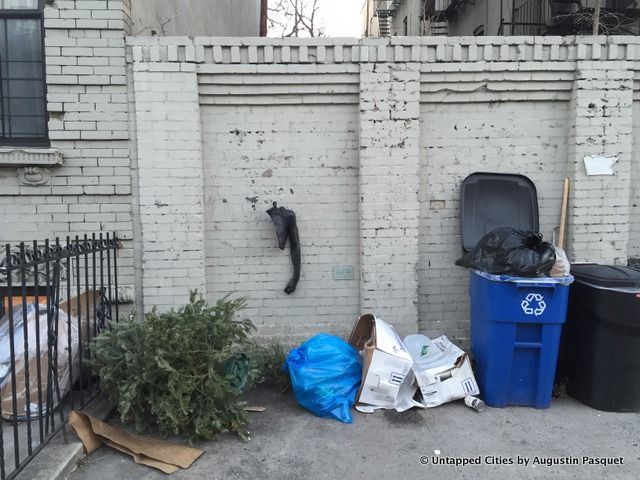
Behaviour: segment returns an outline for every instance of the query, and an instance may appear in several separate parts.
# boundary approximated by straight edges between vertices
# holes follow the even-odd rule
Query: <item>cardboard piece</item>
[[[59,304],[60,310],[75,319],[81,318],[81,331],[83,342],[87,342],[88,338],[92,338],[94,330],[97,326],[96,309],[100,303],[101,299],[101,293],[91,290],[87,290],[80,295],[72,298]]]
[[[392,326],[371,314],[361,315],[356,323],[350,336],[349,343],[361,351],[363,358],[363,369],[362,382],[356,398],[356,410],[367,412],[372,411],[378,408],[394,408],[401,411],[421,404],[411,401],[416,389],[412,384],[412,376],[410,375],[413,359]],[[403,395],[400,394],[402,384],[406,384],[403,389]]]
[[[426,406],[414,399],[417,389],[413,372],[409,371],[406,376],[399,389],[398,394],[392,406],[390,407],[386,405],[382,406],[378,405],[370,405],[359,403],[355,405],[356,410],[362,413],[373,413],[379,409],[387,409],[391,408],[400,413],[415,407],[422,408],[426,408]]]
[[[146,465],[158,469],[167,474],[171,474],[180,469],[187,469],[203,454],[203,450],[185,446],[163,440],[138,435],[110,425],[82,412],[72,411],[69,416],[69,422],[72,426],[81,440],[88,455],[92,453],[104,444],[131,456],[136,463]]]
[[[14,311],[16,307],[21,307],[21,301],[22,297],[13,297],[12,302],[14,306]],[[3,312],[7,312],[9,309],[9,298],[5,295],[3,303]],[[38,303],[46,309],[47,298],[42,296],[38,297]],[[35,296],[26,296],[27,303],[35,303]],[[20,303],[16,305],[16,300]]]
[[[251,412],[260,413],[265,411],[266,409],[266,407],[260,406],[246,406],[245,408],[244,406],[244,411]]]
[[[424,338],[423,345],[411,350],[414,361],[413,370],[426,407],[433,407],[480,393],[469,359],[465,352],[448,340],[445,335],[432,340],[422,335],[412,335],[413,339]],[[404,341],[409,344],[409,336]]]
[[[82,342],[84,346],[98,333],[99,323],[96,313],[101,300],[101,295],[99,291],[87,290],[80,295],[72,298],[68,301],[60,302],[59,307],[60,311],[65,313],[72,318],[74,324],[74,328],[79,330],[78,334],[82,336]]]

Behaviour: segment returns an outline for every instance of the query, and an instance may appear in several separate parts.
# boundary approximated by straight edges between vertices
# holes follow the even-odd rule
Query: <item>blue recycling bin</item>
[[[491,407],[501,407],[512,405],[546,408],[550,405],[562,328],[566,318],[570,283],[574,280],[571,276],[559,278],[529,278],[498,275],[472,270],[470,276],[471,318],[471,346],[477,379],[483,399]]]

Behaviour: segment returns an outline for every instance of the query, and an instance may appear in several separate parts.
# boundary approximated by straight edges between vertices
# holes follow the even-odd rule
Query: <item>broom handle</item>
[[[565,239],[566,225],[568,204],[570,184],[570,180],[569,177],[565,177],[564,182],[563,195],[562,200],[561,215],[559,231],[558,246],[564,249]]]

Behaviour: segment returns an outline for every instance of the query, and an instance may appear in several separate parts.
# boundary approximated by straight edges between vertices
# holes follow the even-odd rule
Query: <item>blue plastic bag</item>
[[[352,423],[352,418],[350,409],[353,405],[361,382],[362,370],[361,358],[357,349],[338,337],[326,334],[320,334],[313,337],[289,353],[285,363],[289,372],[294,395],[299,404],[319,417],[328,418],[334,418],[345,423]]]

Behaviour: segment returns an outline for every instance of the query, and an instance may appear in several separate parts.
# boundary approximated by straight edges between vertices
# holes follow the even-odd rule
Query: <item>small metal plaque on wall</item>
[[[354,276],[354,266],[335,266],[333,269],[333,280],[353,280]]]

